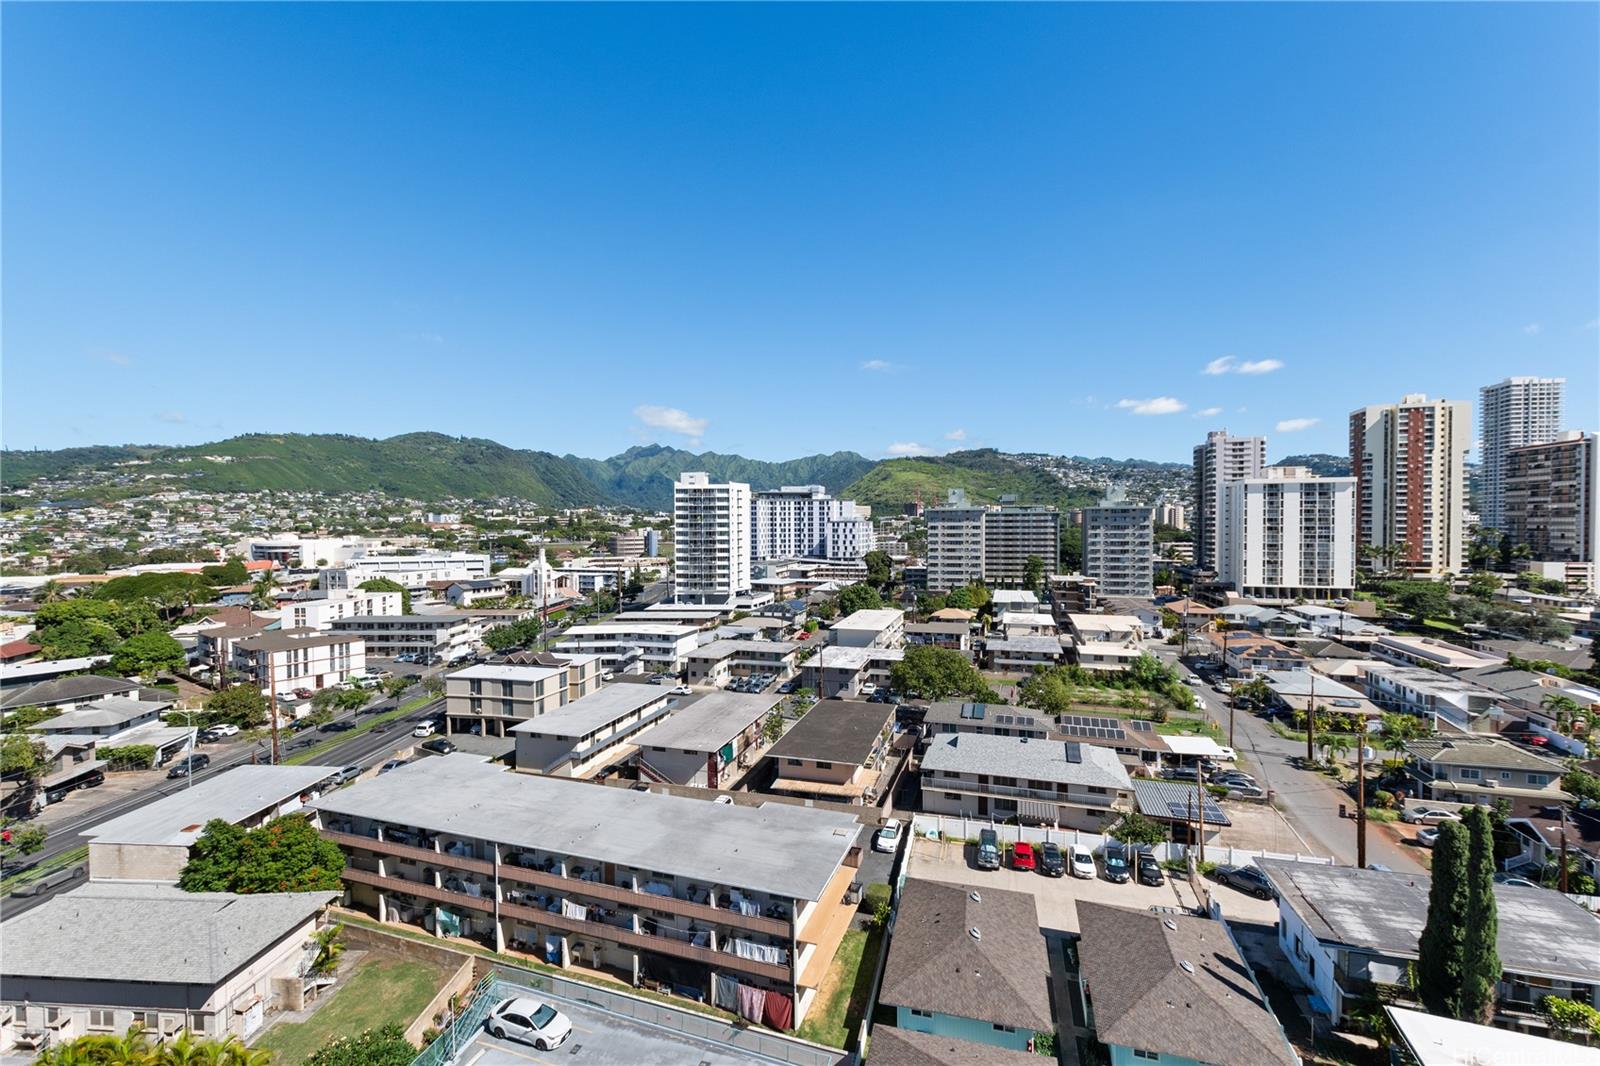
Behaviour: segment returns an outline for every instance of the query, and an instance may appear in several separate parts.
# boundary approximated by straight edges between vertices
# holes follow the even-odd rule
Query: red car
[[[314,692],[308,688],[301,687],[295,689],[293,693],[295,697],[302,699],[309,699],[314,696]]]
[[[1012,853],[1012,865],[1015,870],[1022,871],[1035,871],[1036,863],[1035,852],[1031,844],[1020,840],[1014,846]]]

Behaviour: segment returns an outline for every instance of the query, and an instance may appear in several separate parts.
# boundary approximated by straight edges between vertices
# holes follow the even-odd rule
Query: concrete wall
[[[91,841],[88,846],[90,880],[98,881],[137,881],[175,883],[188,860],[190,849],[181,845],[151,845],[99,843]]]

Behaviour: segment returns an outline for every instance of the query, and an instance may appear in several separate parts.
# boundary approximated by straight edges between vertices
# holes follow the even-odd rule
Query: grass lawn
[[[866,932],[851,929],[843,938],[819,994],[819,1002],[814,1003],[808,1016],[796,1032],[801,1038],[832,1047],[845,1048],[862,1020],[883,937],[881,930]]]
[[[366,1029],[393,1023],[404,1027],[409,1025],[431,1000],[446,977],[436,966],[417,961],[369,955],[306,1022],[278,1024],[269,1029],[255,1046],[272,1051],[279,1066],[297,1066],[332,1038],[356,1035]]]

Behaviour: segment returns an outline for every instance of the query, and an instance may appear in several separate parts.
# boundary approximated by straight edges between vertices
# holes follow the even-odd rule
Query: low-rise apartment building
[[[416,613],[387,615],[365,615],[333,620],[331,626],[332,632],[362,639],[368,656],[392,659],[402,654],[436,656],[446,659],[472,652],[481,636],[481,625],[470,616],[451,613]]]
[[[966,622],[930,622],[906,624],[904,631],[904,638],[907,646],[932,646],[958,651],[970,657],[972,650],[972,626]]]
[[[961,733],[988,734],[1010,737],[1028,737],[1032,739],[1046,739],[1053,727],[1053,722],[1046,717],[1002,704],[992,705],[969,702],[940,701],[929,704],[923,720],[925,731],[930,738]]]
[[[285,629],[329,629],[337,619],[376,615],[401,615],[403,607],[403,594],[398,592],[350,590],[326,590],[320,595],[283,602],[280,607],[281,626]]]
[[[743,639],[720,639],[698,647],[687,656],[687,683],[721,687],[736,678],[759,674],[774,674],[782,680],[793,674],[802,644],[795,642]]]
[[[337,686],[354,674],[363,674],[365,670],[366,646],[364,640],[343,632],[327,632],[311,629],[290,629],[269,631],[233,644],[232,669],[249,678],[265,693],[288,693],[298,688],[317,690]]]
[[[1382,710],[1403,712],[1425,718],[1434,729],[1444,723],[1469,733],[1504,697],[1496,690],[1450,674],[1422,667],[1370,662],[1360,668],[1362,681],[1368,698]]]
[[[828,640],[836,646],[859,648],[900,648],[904,643],[904,612],[886,608],[860,610],[832,623],[828,631]]]
[[[882,793],[883,773],[892,739],[893,706],[838,699],[822,701],[811,708],[766,754],[773,768],[768,792],[849,803],[872,803]]]
[[[430,581],[457,581],[489,578],[491,569],[490,558],[485,554],[446,552],[418,552],[413,554],[367,555],[351,558],[342,565],[322,568],[319,573],[319,587],[324,590],[356,589],[368,580],[387,578],[414,592],[421,591]]]
[[[991,668],[998,671],[1029,673],[1036,668],[1058,665],[1065,658],[1066,650],[1058,637],[1051,635],[1018,635],[988,640],[984,646],[985,659]]]
[[[1215,655],[1222,663],[1226,674],[1233,677],[1253,677],[1273,671],[1305,670],[1309,668],[1309,662],[1301,653],[1271,638],[1252,633],[1233,630],[1213,631],[1207,634]]]
[[[933,737],[921,761],[923,806],[928,812],[999,821],[1016,816],[1021,822],[1100,832],[1111,827],[1134,802],[1131,779],[1114,750],[1073,741],[1037,741],[1029,738],[960,733]]]
[[[714,1005],[737,1011],[742,986],[762,991],[762,1021],[785,1030],[804,1020],[856,908],[843,902],[849,883],[858,877],[860,822],[846,814],[786,803],[728,803],[503,771],[469,755],[427,759],[317,799],[321,831],[348,853],[344,876],[353,906],[376,913],[380,921],[423,925],[437,934],[472,938],[497,950],[523,952],[560,967],[582,966],[635,986],[689,988]]]
[[[567,631],[558,647],[558,652],[598,655],[603,666],[609,669],[623,662],[638,661],[648,670],[678,675],[684,670],[689,655],[698,646],[700,630],[699,626],[625,620],[617,621],[574,626]]]
[[[598,690],[601,684],[600,658],[592,655],[535,655],[529,664],[496,663],[476,665],[445,676],[446,719],[446,734],[466,733],[505,737],[512,726],[561,708]]]
[[[1067,627],[1076,644],[1110,643],[1121,644],[1137,643],[1147,636],[1147,627],[1142,620],[1132,615],[1110,615],[1071,613],[1066,616]]]
[[[1545,801],[1553,805],[1572,798],[1559,787],[1565,766],[1556,760],[1533,754],[1499,738],[1452,735],[1415,740],[1406,745],[1408,772],[1418,781],[1425,798],[1466,803],[1491,802],[1501,796],[1514,801]]]
[[[734,789],[760,763],[766,743],[764,727],[783,696],[715,691],[679,708],[635,738],[638,750],[634,759],[641,780],[712,789]]]
[[[1506,660],[1504,656],[1472,649],[1433,638],[1390,634],[1384,634],[1371,644],[1370,651],[1375,658],[1403,665],[1419,666],[1441,671],[1454,672],[1502,665]]]
[[[800,674],[802,685],[811,688],[822,698],[851,699],[860,695],[867,684],[882,687],[890,683],[893,664],[904,659],[904,649],[819,646],[813,656],[802,664]]]
[[[515,738],[516,768],[522,772],[568,777],[587,777],[632,750],[625,747],[635,742],[638,735],[670,714],[674,698],[665,686],[620,682],[600,689],[561,708],[512,726],[508,733]]]

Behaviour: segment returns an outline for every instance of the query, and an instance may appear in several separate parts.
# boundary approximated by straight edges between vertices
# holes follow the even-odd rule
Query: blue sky
[[[969,446],[1182,460],[1208,428],[1268,434],[1270,454],[1343,450],[1346,412],[1416,391],[1462,399],[1507,374],[1565,374],[1573,427],[1600,429],[1599,7],[1592,5],[798,6],[6,5],[4,27],[3,443],[8,447],[203,441],[247,431],[345,432],[376,436],[428,429],[599,457],[646,440],[775,458],[848,448],[873,457]]]

